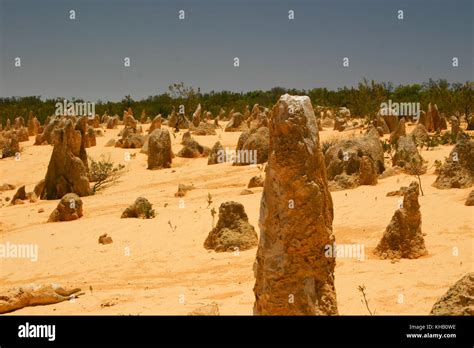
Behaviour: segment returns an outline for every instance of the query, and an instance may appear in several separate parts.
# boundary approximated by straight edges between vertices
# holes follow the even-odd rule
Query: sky
[[[301,89],[320,87],[335,89],[345,86],[355,86],[364,78],[391,82],[395,84],[421,83],[430,79],[444,78],[451,82],[473,81],[473,0],[467,0],[225,0],[19,0],[0,0],[0,97],[29,96],[80,98],[90,101],[117,101],[129,94],[136,100],[165,92],[170,84],[181,81],[204,92],[228,90],[237,92],[271,88],[276,86]],[[130,57],[130,67],[124,67],[124,57]],[[459,67],[452,67],[453,56],[458,58]],[[178,19],[180,9],[185,11],[185,20]],[[288,10],[294,10],[294,20],[288,19]],[[349,58],[349,67],[343,67],[343,57]],[[16,57],[21,58],[21,67],[14,66]],[[76,19],[70,20],[70,10],[75,10]],[[234,67],[234,57],[239,57],[240,66]],[[399,10],[403,10],[403,20],[397,19]]]

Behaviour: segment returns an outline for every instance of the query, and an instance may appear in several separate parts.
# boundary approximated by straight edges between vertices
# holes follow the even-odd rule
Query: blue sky
[[[440,78],[462,82],[473,79],[473,0],[416,0],[402,1],[380,0],[294,0],[290,1],[274,0],[154,0],[0,0],[0,97],[38,95],[49,97],[83,98],[89,100],[119,100],[128,93],[135,99],[165,92],[170,84],[181,81],[205,91],[216,90],[247,91],[278,86],[305,89],[316,87],[336,88],[355,85],[363,78],[400,83],[417,83]],[[131,57],[131,67],[123,67],[123,57]],[[459,57],[459,68],[451,67],[452,57]],[[342,58],[349,57],[349,68],[342,68]],[[178,10],[185,10],[185,20],[178,20]],[[240,68],[233,67],[234,56],[240,58]],[[70,9],[76,10],[76,20],[69,20]],[[295,20],[288,20],[289,9],[295,10]],[[14,67],[14,57],[20,57],[22,66]],[[396,12],[404,10],[404,20],[398,20]]]

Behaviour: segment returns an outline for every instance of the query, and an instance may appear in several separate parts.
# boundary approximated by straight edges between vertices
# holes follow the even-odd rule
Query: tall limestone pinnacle
[[[54,129],[53,138],[54,147],[48,167],[45,179],[45,185],[38,193],[42,199],[59,199],[68,193],[75,193],[81,197],[91,195],[88,176],[87,153],[85,149],[86,135],[86,120],[84,117],[79,119],[75,126],[72,120],[68,119],[65,123],[63,128]]]
[[[254,269],[256,279],[254,311],[255,315],[338,315],[334,282],[335,259],[326,257],[324,253],[325,246],[336,242],[332,231],[333,211],[333,203],[328,187],[324,158],[319,142],[317,123],[309,96],[292,96],[285,93],[274,106],[270,123],[270,151],[260,209],[260,239]]]
[[[404,192],[403,204],[400,208],[396,210],[379,243],[373,253],[384,259],[388,258],[392,259],[407,258],[414,259],[427,254],[427,252],[421,227],[422,221],[420,206],[418,199],[419,195],[419,184],[414,180]]]

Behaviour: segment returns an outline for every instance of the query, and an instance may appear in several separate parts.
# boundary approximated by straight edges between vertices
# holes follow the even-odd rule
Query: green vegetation
[[[433,134],[428,134],[428,135],[427,139],[421,142],[415,142],[420,148],[420,150],[424,148],[428,150],[435,148],[440,145],[452,145],[456,144],[457,135],[453,134],[449,131],[442,133],[439,132],[439,131]]]
[[[346,87],[333,91],[326,88],[316,88],[309,90],[288,89],[276,87],[266,91],[259,90],[244,93],[240,93],[227,91],[202,93],[199,88],[186,87],[183,82],[170,85],[167,92],[139,100],[133,100],[129,94],[120,101],[114,102],[96,101],[95,109],[97,114],[122,115],[124,110],[131,106],[137,116],[144,110],[148,116],[153,117],[160,113],[165,117],[170,114],[173,108],[181,105],[185,106],[186,114],[191,115],[199,102],[204,110],[211,111],[215,117],[223,107],[228,112],[233,108],[237,111],[243,111],[246,105],[258,104],[265,107],[271,107],[282,94],[286,93],[309,96],[314,105],[333,107],[349,107],[353,116],[366,117],[369,122],[377,112],[381,103],[390,99],[394,102],[421,102],[421,109],[426,109],[429,102],[437,103],[439,111],[449,115],[455,112],[466,114],[474,111],[473,82],[457,83],[450,84],[445,80],[430,80],[425,84],[402,85],[395,87],[390,82],[384,83],[370,82],[364,79],[357,87]],[[42,124],[48,115],[54,115],[56,103],[65,98],[42,99],[39,95],[28,97],[18,97],[0,98],[0,123],[5,124],[7,117],[12,120],[20,115],[26,119],[30,110],[37,116]],[[71,102],[86,102],[80,99],[75,99]]]
[[[443,162],[439,160],[435,160],[433,166],[434,164],[435,169],[434,173],[437,174],[439,174],[442,166],[443,164]]]
[[[388,154],[391,160],[393,160],[393,155],[396,149],[396,144],[391,143],[389,140],[383,140],[382,143],[383,151]]]
[[[89,167],[90,181],[95,183],[92,189],[93,194],[116,182],[120,176],[124,173],[125,165],[120,164],[116,167],[110,158],[105,158],[102,156],[100,160],[96,161],[90,158],[89,159]]]

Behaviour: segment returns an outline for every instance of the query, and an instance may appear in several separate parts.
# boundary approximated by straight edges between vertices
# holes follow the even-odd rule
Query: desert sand
[[[147,154],[140,154],[140,149],[124,149],[104,146],[108,140],[117,136],[123,125],[116,129],[103,129],[105,137],[97,137],[97,146],[86,149],[90,158],[99,159],[100,155],[110,156],[116,164],[123,163],[127,170],[118,182],[95,195],[82,197],[84,216],[76,221],[47,223],[49,215],[57,205],[58,200],[46,200],[10,206],[4,201],[7,196],[11,198],[16,190],[0,192],[4,205],[0,210],[0,243],[39,244],[39,260],[0,258],[0,290],[34,284],[58,283],[65,287],[80,287],[86,294],[75,300],[46,306],[28,307],[9,314],[17,315],[185,315],[200,306],[216,301],[221,315],[253,315],[255,277],[252,270],[257,248],[236,253],[230,252],[217,253],[204,249],[203,243],[212,227],[211,207],[218,209],[221,203],[232,200],[242,203],[251,223],[257,232],[262,188],[252,188],[253,194],[240,195],[252,176],[263,174],[257,166],[233,166],[229,163],[207,166],[207,158],[190,159],[175,157],[170,169],[147,170]],[[419,198],[422,216],[422,228],[428,254],[418,259],[382,260],[372,254],[396,208],[400,197],[387,197],[386,193],[408,185],[417,178],[404,173],[379,180],[376,186],[360,186],[354,189],[331,192],[334,205],[334,232],[338,244],[360,243],[365,246],[365,259],[336,258],[335,283],[339,315],[369,315],[357,286],[364,285],[370,308],[377,315],[427,315],[436,301],[453,284],[473,268],[473,208],[463,205],[472,188],[440,190],[431,186],[435,179],[433,162],[448,156],[453,146],[440,146],[420,153],[428,162],[428,171],[421,178],[424,195]],[[25,185],[28,192],[45,176],[52,149],[51,145],[33,146],[34,136],[22,144],[21,160],[11,157],[0,160],[0,181],[18,186]],[[141,195],[152,203],[157,215],[154,219],[120,219],[121,212]],[[211,147],[218,139],[224,147],[235,149],[240,132],[226,133],[219,129],[216,136],[194,136],[201,144]],[[326,128],[320,131],[321,141],[359,134],[359,130],[338,132]],[[180,198],[174,196],[179,183],[196,186],[183,198],[185,206],[180,209]],[[172,138],[173,153],[180,151],[182,131]],[[105,233],[113,238],[113,244],[98,245],[98,237]],[[208,192],[214,202],[207,208]],[[125,161],[125,152],[132,154],[130,161]],[[414,126],[407,126],[408,133]]]

